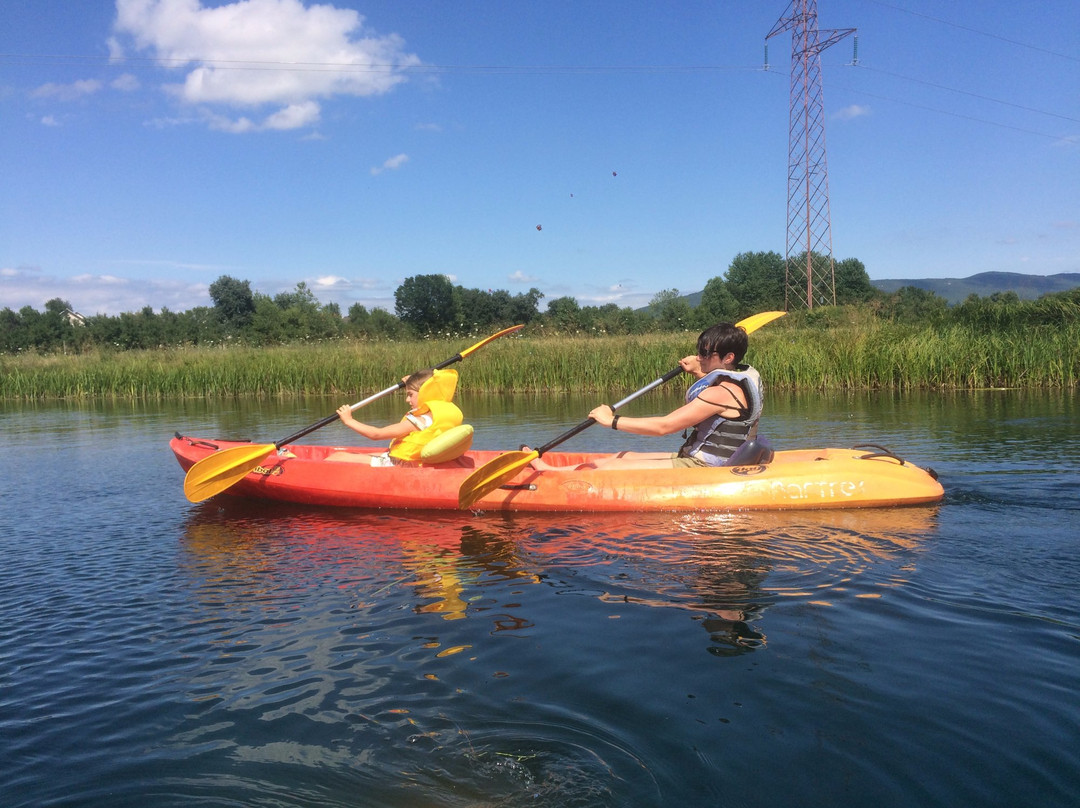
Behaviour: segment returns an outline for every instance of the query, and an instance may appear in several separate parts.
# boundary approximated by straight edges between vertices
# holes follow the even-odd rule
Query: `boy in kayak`
[[[415,466],[419,464],[423,447],[441,434],[462,423],[463,417],[459,408],[451,402],[457,383],[457,371],[450,369],[435,370],[425,369],[414,373],[404,379],[406,400],[410,411],[398,422],[387,426],[379,427],[358,421],[353,417],[350,405],[346,404],[336,409],[340,420],[363,437],[373,441],[390,440],[390,447],[385,453],[373,454],[342,451],[333,453],[326,459],[337,461],[366,462],[375,467],[403,466]]]
[[[731,323],[721,323],[704,330],[697,339],[697,354],[685,357],[679,363],[683,370],[697,378],[686,393],[686,403],[665,416],[629,417],[616,414],[610,405],[599,405],[588,414],[598,425],[637,435],[662,436],[688,430],[688,437],[678,452],[622,452],[577,466],[554,466],[537,457],[529,466],[537,470],[564,471],[586,468],[657,468],[715,466],[721,465],[747,440],[756,436],[763,400],[760,376],[752,366],[740,364],[748,347],[748,336],[744,329]]]

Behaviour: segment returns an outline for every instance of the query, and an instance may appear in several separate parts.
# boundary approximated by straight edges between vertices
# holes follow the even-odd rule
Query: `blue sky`
[[[659,290],[699,291],[742,251],[785,251],[790,35],[771,38],[765,72],[764,38],[789,8],[789,0],[732,0],[725,2],[385,0],[3,0],[0,14],[0,307],[36,307],[57,296],[85,314],[209,305],[208,285],[228,274],[271,296],[305,281],[322,302],[394,309],[393,292],[407,276],[442,272],[464,287],[574,296],[581,304],[645,305]],[[818,0],[820,29],[858,28],[858,65],[850,36],[822,54],[834,256],[862,260],[871,278],[963,277],[988,270],[1043,274],[1080,271],[1080,9],[1074,1]]]

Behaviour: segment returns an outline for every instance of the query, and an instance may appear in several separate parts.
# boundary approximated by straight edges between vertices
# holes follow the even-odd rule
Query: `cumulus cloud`
[[[198,0],[117,0],[116,36],[109,42],[113,59],[122,58],[128,41],[135,52],[147,52],[169,69],[186,71],[183,81],[166,86],[183,103],[229,109],[277,107],[276,111],[260,116],[238,118],[227,124],[221,111],[206,120],[215,128],[238,132],[262,129],[288,129],[306,126],[320,119],[319,100],[342,95],[363,97],[384,94],[406,80],[406,69],[421,64],[418,57],[405,51],[404,41],[395,34],[379,36],[364,26],[365,18],[354,10],[323,4],[307,6],[300,0],[240,0],[211,7]]]
[[[316,277],[311,284],[312,288],[319,289],[351,288],[352,284],[349,280],[340,276],[332,275]]]
[[[837,111],[833,117],[838,120],[849,120],[870,115],[871,110],[869,106],[854,104],[843,108]]]
[[[223,273],[245,277],[245,273],[235,267],[168,260],[134,260],[120,259],[110,262],[119,269],[119,273],[85,273],[64,277],[49,274],[37,266],[0,266],[0,307],[9,307],[17,311],[26,305],[42,312],[47,301],[59,298],[69,303],[74,310],[86,316],[101,314],[116,316],[128,312],[136,312],[148,306],[159,312],[163,307],[177,313],[212,304],[209,294],[209,278]],[[393,288],[386,277],[348,278],[328,274],[304,280],[322,303],[337,303],[343,310],[358,302],[370,309],[377,307],[392,311],[394,307]],[[253,288],[267,294],[295,291],[295,280],[269,279],[253,280]],[[128,264],[169,272],[167,276],[151,278],[135,278],[125,275],[123,269]]]
[[[291,104],[267,117],[264,123],[266,129],[294,129],[318,122],[320,115],[320,107],[315,101],[307,101],[301,103]]]
[[[396,170],[403,166],[409,160],[408,155],[402,153],[388,159],[380,166],[371,168],[371,172],[372,176],[377,176],[385,171]]]
[[[508,280],[513,283],[535,283],[538,279],[519,270],[512,273],[508,276]]]
[[[116,90],[124,92],[131,92],[140,88],[140,83],[137,77],[129,73],[125,73],[115,79],[110,83],[110,87]]]
[[[69,303],[73,309],[84,315],[105,314],[116,316],[122,313],[138,311],[148,305],[157,310],[165,306],[173,311],[184,311],[199,306],[210,305],[208,283],[185,281],[181,279],[131,279],[109,274],[81,274],[64,278],[43,273],[39,267],[7,267],[0,270],[0,295],[15,311],[26,305],[41,311],[47,301],[59,298]]]
[[[94,79],[85,79],[66,84],[49,83],[42,85],[31,92],[31,97],[53,99],[63,101],[72,101],[99,92],[103,87],[102,82]]]

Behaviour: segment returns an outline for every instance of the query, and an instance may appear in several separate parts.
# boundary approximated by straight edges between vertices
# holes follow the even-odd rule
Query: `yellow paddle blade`
[[[473,352],[496,339],[523,329],[525,324],[520,324],[505,329],[488,337],[468,348],[460,352],[459,356],[463,359]]]
[[[785,315],[786,311],[769,311],[753,315],[742,320],[735,324],[741,327],[749,334],[772,321]]]
[[[529,452],[521,451],[513,451],[502,454],[477,469],[464,480],[459,489],[459,509],[467,509],[475,502],[498,488],[516,476],[520,470],[539,457],[539,453],[534,450]]]
[[[184,494],[190,502],[200,502],[229,488],[257,467],[277,447],[273,444],[238,446],[216,452],[196,462],[187,472],[184,483]]]

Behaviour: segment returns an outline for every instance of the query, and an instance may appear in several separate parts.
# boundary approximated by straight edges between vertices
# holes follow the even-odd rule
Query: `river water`
[[[531,516],[335,511],[270,505],[224,497],[194,505],[182,497],[183,474],[166,447],[173,432],[274,442],[334,410],[333,401],[0,405],[0,537],[4,574],[0,595],[0,802],[3,806],[394,806],[422,808],[461,806],[1074,806],[1080,793],[1080,409],[1074,394],[989,391],[960,395],[770,396],[763,430],[778,448],[876,443],[940,474],[947,498],[934,507],[798,513]],[[501,397],[464,399],[479,449],[541,444],[582,419],[593,400]],[[566,448],[627,449],[628,436],[594,427]],[[662,390],[627,409],[640,415],[675,403]],[[402,401],[372,404],[372,422],[397,420]],[[346,443],[352,434],[334,424],[307,440]]]

